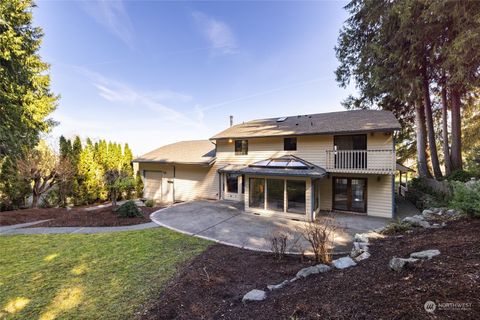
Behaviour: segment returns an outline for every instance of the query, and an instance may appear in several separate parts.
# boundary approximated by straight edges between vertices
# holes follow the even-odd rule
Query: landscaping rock
[[[372,255],[368,252],[363,252],[363,253],[357,256],[354,260],[357,262],[367,259]]]
[[[347,256],[332,261],[332,265],[336,268],[339,269],[343,269],[348,268],[354,266],[356,266],[356,263],[351,257]]]
[[[281,283],[276,285],[267,285],[267,288],[271,291],[280,289],[284,287],[289,283],[291,282],[288,280],[286,280]]]
[[[445,215],[451,217],[453,217],[457,215],[457,214],[456,210],[452,209],[450,209],[446,211]]]
[[[297,272],[296,277],[297,278],[301,278],[301,277],[305,278],[309,276],[309,275],[321,273],[329,271],[332,268],[328,266],[323,264],[319,264],[314,266],[313,266],[301,269],[301,270]]]
[[[353,248],[352,249],[350,253],[350,256],[351,258],[355,258],[365,252],[365,251],[361,249],[357,249]]]
[[[402,270],[405,266],[411,265],[418,261],[418,259],[410,258],[405,259],[403,258],[394,257],[390,260],[389,264],[389,268],[394,271],[398,272]]]
[[[432,249],[430,250],[426,250],[418,252],[411,253],[410,256],[411,258],[422,259],[426,259],[430,260],[431,258],[440,254],[440,251],[436,249]]]
[[[385,237],[385,236],[379,233],[374,231],[370,231],[370,232],[358,234],[358,233],[354,235],[354,240],[355,242],[368,243],[369,241],[369,239],[380,239]]]
[[[422,217],[417,215],[418,216],[408,217],[405,218],[401,221],[411,224],[412,226],[416,226],[426,228],[430,228],[430,224],[426,221],[425,221],[423,217],[421,219],[418,217]]]
[[[368,243],[364,242],[353,242],[353,249],[358,250],[369,251],[369,248]]]
[[[432,216],[434,213],[435,212],[429,209],[425,209],[424,211],[423,209],[422,215],[425,217]]]
[[[368,243],[362,242],[354,242],[353,245],[353,247],[350,254],[350,257],[354,258],[369,250]]]
[[[266,292],[262,290],[254,289],[253,289],[243,296],[242,301],[242,302],[251,301],[261,301],[266,299]]]
[[[368,243],[369,241],[368,237],[364,234],[355,234],[354,236],[354,240],[355,242],[359,242]]]

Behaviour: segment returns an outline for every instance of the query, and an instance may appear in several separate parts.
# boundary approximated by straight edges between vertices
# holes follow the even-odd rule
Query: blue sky
[[[233,115],[235,123],[261,118],[342,110],[341,102],[354,88],[340,89],[335,81],[334,71],[338,63],[334,51],[339,30],[347,17],[343,7],[346,1],[316,1],[302,2],[278,1],[209,2],[195,1],[37,1],[38,8],[34,9],[35,24],[42,27],[45,33],[41,54],[44,60],[51,64],[52,90],[61,96],[58,107],[52,117],[61,123],[51,133],[50,140],[60,135],[103,138],[123,143],[128,142],[136,156],[173,141],[196,139],[206,139],[229,125],[229,115]]]

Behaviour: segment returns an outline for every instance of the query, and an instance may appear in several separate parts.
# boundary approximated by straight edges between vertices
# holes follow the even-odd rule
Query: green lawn
[[[174,275],[179,264],[191,258],[205,249],[210,243],[204,240],[179,234],[162,228],[148,230],[103,234],[85,235],[79,234],[11,236],[0,236],[0,318],[37,319],[43,320],[56,319],[128,319]]]

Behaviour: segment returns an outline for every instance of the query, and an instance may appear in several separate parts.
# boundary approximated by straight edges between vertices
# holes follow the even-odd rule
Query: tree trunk
[[[443,128],[442,132],[443,146],[444,158],[445,170],[445,174],[448,175],[451,173],[451,162],[448,138],[448,107],[447,92],[445,87],[443,87],[441,92],[442,102],[442,122]]]
[[[462,156],[461,133],[461,97],[459,92],[455,89],[451,91],[452,106],[451,104],[451,135],[452,139],[451,146],[451,160],[452,170],[462,170]]]
[[[38,208],[39,200],[39,195],[37,195],[34,191],[32,194],[32,208]]]
[[[422,76],[423,96],[425,111],[425,115],[428,132],[428,143],[430,151],[431,162],[434,175],[437,180],[443,176],[440,167],[436,143],[434,125],[433,121],[432,108],[430,96],[429,83],[428,77],[426,71],[426,67],[422,68]]]
[[[416,117],[416,125],[417,147],[418,170],[420,177],[426,177],[431,178],[432,176],[428,169],[426,155],[426,138],[425,115],[425,109],[420,101],[416,101],[415,105]]]

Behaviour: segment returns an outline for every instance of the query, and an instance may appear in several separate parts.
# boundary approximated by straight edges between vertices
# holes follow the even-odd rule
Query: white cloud
[[[162,121],[167,121],[178,125],[199,128],[204,128],[203,118],[198,113],[194,113],[196,117],[190,117],[185,114],[178,111],[173,107],[166,106],[164,101],[179,102],[189,102],[192,98],[188,95],[170,90],[160,90],[151,92],[139,90],[128,84],[112,79],[108,78],[97,73],[84,68],[76,68],[76,70],[91,80],[94,87],[98,90],[98,94],[104,99],[110,102],[123,103],[136,108],[146,108],[158,114],[162,119]]]
[[[196,11],[192,13],[193,16],[198,25],[201,29],[201,31],[206,38],[210,44],[215,53],[220,54],[231,54],[236,52],[237,46],[237,42],[235,37],[231,29],[225,22],[221,21],[209,16],[204,13]]]
[[[115,1],[103,0],[97,1],[83,1],[82,6],[85,12],[95,19],[98,23],[102,25],[111,33],[117,37],[131,48],[133,48],[134,33],[132,24],[125,8],[124,2],[120,0]]]

